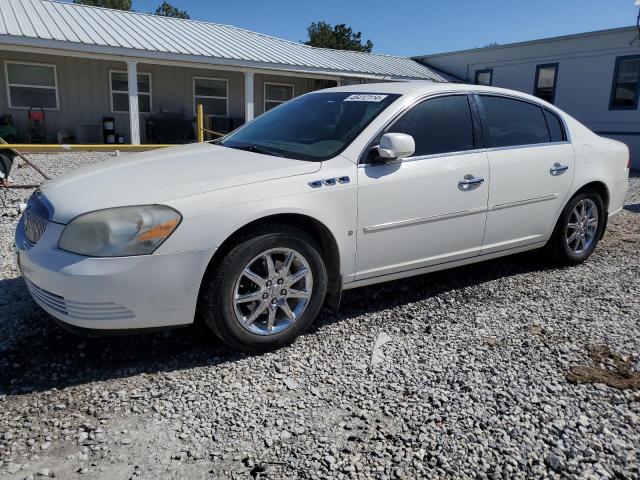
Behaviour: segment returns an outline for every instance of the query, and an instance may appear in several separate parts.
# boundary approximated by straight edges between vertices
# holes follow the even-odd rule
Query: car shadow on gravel
[[[635,203],[637,204],[629,204],[624,206],[624,209],[630,212],[640,214],[640,203]]]
[[[201,325],[161,332],[121,337],[88,338],[68,333],[57,326],[29,297],[22,278],[0,280],[0,292],[12,291],[21,298],[17,313],[14,304],[0,304],[0,394],[17,395],[69,387],[117,378],[125,378],[145,373],[168,372],[202,366],[213,366],[246,358],[246,354],[231,352]],[[460,290],[500,278],[553,268],[542,256],[533,252],[449,270],[362,288],[346,292],[339,312],[335,314],[326,310],[322,312],[309,333],[320,333],[328,325],[364,314],[430,298],[448,291]]]
[[[336,315],[337,319],[362,315],[411,303],[425,300],[452,291],[462,291],[467,288],[474,287],[493,280],[533,272],[540,272],[552,269],[558,268],[557,264],[552,263],[542,251],[533,251],[437,272],[384,283],[347,291],[344,295],[339,314]],[[315,324],[315,329],[322,328],[324,318]]]

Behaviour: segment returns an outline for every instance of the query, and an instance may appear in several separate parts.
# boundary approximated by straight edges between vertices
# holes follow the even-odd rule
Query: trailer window
[[[616,59],[616,63],[613,81],[610,109],[631,110],[637,109],[640,92],[640,56],[630,56],[626,57],[620,57]]]

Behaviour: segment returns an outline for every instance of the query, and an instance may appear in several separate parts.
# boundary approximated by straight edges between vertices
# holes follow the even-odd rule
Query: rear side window
[[[551,142],[560,142],[566,140],[564,129],[560,120],[556,115],[547,110],[543,110],[547,121],[551,139]]]
[[[525,102],[513,99],[501,97],[481,95],[483,130],[486,146],[490,148],[495,147],[505,147],[546,143],[550,142],[550,134],[542,107]]]
[[[472,121],[469,103],[466,95],[455,95],[427,100],[414,107],[397,120],[386,132],[410,134],[414,139],[416,147],[413,157],[471,150],[474,148],[474,141]]]

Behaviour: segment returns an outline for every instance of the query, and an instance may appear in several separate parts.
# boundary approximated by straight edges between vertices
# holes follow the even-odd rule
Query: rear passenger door
[[[538,243],[546,240],[552,232],[557,215],[564,204],[572,183],[574,168],[574,151],[560,118],[549,110],[537,104],[509,97],[490,95],[477,95],[477,99],[481,114],[484,141],[488,156],[490,173],[488,212],[482,254]]]

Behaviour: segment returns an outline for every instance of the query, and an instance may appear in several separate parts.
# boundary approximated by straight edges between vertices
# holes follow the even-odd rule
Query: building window
[[[475,85],[492,86],[493,69],[486,69],[484,70],[477,70],[475,73]]]
[[[615,67],[610,105],[610,109],[631,110],[637,109],[640,92],[640,55],[635,56],[617,57]]]
[[[194,107],[197,112],[197,104],[202,104],[205,116],[211,116],[222,117],[227,116],[228,108],[228,83],[226,79],[222,79],[201,77],[194,77],[193,83],[194,93]]]
[[[111,111],[115,113],[129,113],[128,75],[126,71],[112,71],[110,73],[111,105]],[[151,73],[138,73],[137,77],[138,87],[138,101],[140,113],[150,113],[152,108],[152,94]]]
[[[554,64],[538,65],[536,71],[534,94],[537,97],[553,104],[555,99],[558,71],[558,63]]]
[[[290,100],[294,97],[294,86],[290,84],[272,83],[264,83],[264,110],[265,112],[277,106]]]
[[[332,88],[338,86],[338,82],[336,80],[316,79],[314,81],[314,85],[313,89],[315,90],[319,90],[327,88]]]
[[[58,100],[57,79],[57,74],[55,65],[28,63],[22,62],[5,62],[7,86],[9,103],[9,108],[23,109],[27,109],[31,107],[40,107],[50,110],[58,110],[59,106]]]

